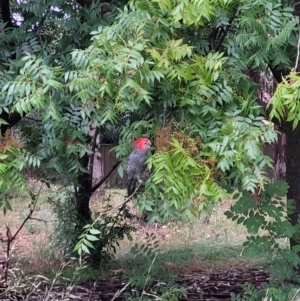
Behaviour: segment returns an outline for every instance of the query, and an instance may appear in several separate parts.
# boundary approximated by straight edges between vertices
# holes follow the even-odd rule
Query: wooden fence
[[[113,145],[109,144],[102,144],[100,147],[100,151],[102,159],[102,164],[103,176],[107,175],[113,167],[117,162],[116,154],[113,149],[112,151]],[[126,173],[124,173],[124,178],[122,179],[119,175],[117,171],[117,169],[115,169],[107,181],[106,180],[107,185],[111,186],[124,187],[126,180]]]

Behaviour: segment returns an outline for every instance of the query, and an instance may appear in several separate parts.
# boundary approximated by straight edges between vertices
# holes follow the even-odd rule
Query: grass
[[[224,201],[214,209],[209,221],[199,221],[192,223],[185,224],[179,222],[169,223],[165,225],[147,225],[136,223],[137,230],[133,235],[133,241],[126,240],[120,241],[120,246],[117,250],[116,259],[111,265],[111,269],[125,271],[127,270],[136,270],[135,262],[136,263],[130,250],[135,243],[142,245],[146,240],[147,235],[154,234],[159,241],[160,256],[163,257],[161,261],[166,263],[177,274],[188,273],[203,270],[217,271],[226,269],[251,267],[265,265],[270,258],[266,256],[262,256],[255,258],[250,262],[242,256],[243,252],[242,243],[245,241],[247,233],[245,228],[227,219],[224,212],[230,208],[232,201]],[[106,197],[111,198],[113,206],[117,206],[124,197],[124,192],[116,191],[107,191]],[[92,209],[101,211],[102,201],[97,197],[92,204]],[[136,214],[137,209],[133,206],[132,213]]]
[[[258,266],[264,265],[268,259],[267,257],[257,258],[250,262],[242,256],[243,251],[242,244],[246,237],[245,229],[226,219],[224,213],[231,205],[230,201],[220,203],[214,210],[208,222],[200,221],[186,224],[177,222],[160,225],[144,225],[137,221],[134,225],[137,231],[132,234],[134,240],[123,239],[116,251],[115,260],[97,270],[86,268],[84,273],[79,273],[76,277],[72,278],[76,268],[71,260],[67,264],[63,253],[53,247],[50,243],[55,217],[47,200],[55,195],[56,189],[43,189],[33,215],[33,219],[29,220],[15,241],[12,253],[14,258],[22,268],[23,272],[31,274],[37,273],[52,279],[60,270],[60,280],[65,281],[82,281],[89,278],[102,277],[133,271],[138,268],[138,262],[130,250],[135,243],[141,245],[145,243],[149,234],[153,234],[159,242],[160,255],[157,259],[169,270],[173,273],[180,275],[204,271],[216,272],[220,270]],[[11,199],[13,210],[5,215],[0,214],[0,233],[4,239],[7,224],[13,234],[28,214],[28,207],[31,201],[22,194]],[[121,190],[107,190],[104,195],[96,195],[92,198],[91,205],[92,212],[101,212],[108,202],[114,207],[119,206],[124,199],[125,191]],[[5,242],[0,243],[0,258],[5,256]],[[137,212],[136,206],[131,205],[132,214]]]

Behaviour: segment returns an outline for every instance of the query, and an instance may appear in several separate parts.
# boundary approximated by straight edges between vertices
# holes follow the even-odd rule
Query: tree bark
[[[286,179],[286,135],[282,132],[278,137],[278,141],[274,145],[274,180],[278,180],[285,181]]]
[[[101,153],[96,149],[93,156],[92,167],[92,182],[93,188],[103,177],[103,159]],[[92,188],[92,193],[104,194],[104,186],[100,187],[100,185],[96,191],[95,190],[94,192]]]
[[[286,133],[286,180],[290,187],[288,191],[287,198],[294,200],[295,211],[289,215],[289,217],[293,225],[296,225],[298,221],[298,217],[300,213],[300,187],[299,183],[300,179],[300,160],[299,156],[300,144],[300,125],[294,131],[290,125],[290,128]],[[291,248],[292,247],[299,243],[299,239],[295,238],[300,235],[297,233],[290,241]]]
[[[91,220],[91,213],[89,205],[90,201],[91,193],[92,179],[90,174],[86,172],[80,172],[78,176],[78,190],[75,191],[75,195],[77,204],[77,210],[78,218],[82,223],[86,223]],[[90,155],[86,154],[81,158],[80,162],[82,167],[83,168],[87,170],[89,165],[89,156]]]

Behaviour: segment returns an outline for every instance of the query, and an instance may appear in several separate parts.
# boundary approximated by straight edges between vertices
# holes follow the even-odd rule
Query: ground
[[[101,266],[96,270],[92,270],[88,267],[75,265],[75,259],[66,259],[62,253],[50,245],[53,226],[55,219],[51,206],[48,201],[57,190],[54,186],[51,190],[43,190],[32,219],[28,221],[17,236],[10,254],[11,258],[10,277],[15,277],[14,284],[17,288],[17,282],[32,289],[31,296],[27,301],[40,300],[125,300],[124,292],[131,292],[128,280],[129,275],[138,271],[143,263],[138,261],[131,251],[132,246],[136,243],[140,245],[145,244],[150,234],[154,235],[159,242],[159,254],[152,263],[153,269],[149,275],[155,278],[155,264],[165,272],[170,274],[177,285],[186,290],[186,296],[182,295],[180,300],[230,300],[230,293],[243,293],[242,285],[251,281],[257,288],[267,281],[269,274],[263,269],[268,258],[262,257],[249,261],[243,257],[243,249],[242,244],[246,236],[245,229],[226,219],[224,213],[231,205],[232,201],[222,201],[214,210],[210,218],[186,224],[177,222],[162,224],[148,225],[138,220],[133,221],[137,230],[133,235],[133,241],[125,240],[121,241],[115,255],[115,259],[107,265]],[[13,236],[28,213],[28,200],[20,195],[16,195],[10,200],[14,211],[0,217],[0,234],[2,250],[0,254],[0,261],[5,262],[5,255],[7,228]],[[113,206],[118,206],[124,198],[124,191],[107,189],[104,195],[93,196],[92,205],[93,212],[100,211],[105,200],[110,199]],[[158,279],[153,279],[152,286],[162,285]],[[132,204],[131,212],[137,214],[137,208]],[[145,293],[144,300],[147,300],[147,294],[151,294],[151,288]]]

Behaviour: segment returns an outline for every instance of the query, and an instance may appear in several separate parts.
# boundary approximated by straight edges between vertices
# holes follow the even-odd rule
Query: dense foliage
[[[261,194],[259,198],[255,199],[247,192],[237,192],[233,197],[237,199],[235,204],[224,214],[230,219],[244,225],[248,233],[244,246],[243,255],[250,259],[259,254],[267,254],[271,261],[270,265],[267,268],[271,275],[270,283],[260,290],[255,289],[252,285],[248,293],[252,298],[244,296],[242,300],[262,300],[264,297],[267,300],[291,300],[299,298],[299,273],[300,259],[298,255],[299,249],[299,225],[293,226],[287,214],[294,211],[293,200],[282,201],[287,194],[288,184],[279,181],[266,185],[265,189]],[[287,240],[291,238],[296,235],[298,245],[290,249],[286,244]],[[234,299],[232,300],[241,300],[240,298]],[[285,281],[288,279],[292,281]]]
[[[130,148],[130,141],[142,134],[154,139],[158,129],[175,121],[184,135],[200,139],[202,147],[191,152],[188,145],[183,146],[184,136],[179,138],[171,133],[168,151],[158,150],[150,163],[155,167],[152,183],[158,187],[167,187],[161,200],[164,209],[155,218],[173,216],[174,206],[182,218],[191,217],[204,207],[199,204],[203,201],[216,201],[227,194],[218,181],[225,173],[235,184],[239,181],[244,189],[254,192],[257,187],[263,188],[266,179],[264,169],[271,161],[262,154],[262,145],[274,142],[276,137],[273,127],[266,127],[262,122],[262,110],[255,103],[253,97],[255,86],[246,84],[247,78],[242,71],[246,66],[246,60],[240,50],[244,35],[251,24],[249,17],[241,19],[242,30],[235,32],[235,40],[228,38],[215,49],[210,48],[218,41],[216,36],[214,43],[209,44],[208,29],[213,30],[218,19],[222,16],[218,31],[228,31],[234,15],[243,17],[243,11],[248,10],[248,4],[239,4],[238,11],[236,5],[226,1],[216,10],[214,1],[187,1],[181,4],[172,1],[152,2],[137,1],[131,3],[116,15],[112,10],[105,15],[100,23],[88,21],[81,24],[71,12],[79,9],[70,5],[67,9],[57,3],[58,9],[46,10],[51,16],[42,26],[40,36],[45,38],[44,44],[40,45],[36,36],[24,41],[23,50],[3,73],[2,84],[2,106],[15,111],[24,116],[38,110],[43,127],[39,144],[34,154],[44,162],[43,168],[55,169],[61,181],[70,182],[83,167],[79,159],[91,151],[87,148],[89,127],[93,123],[100,127],[116,123],[128,111],[137,112],[138,116],[134,122],[128,122],[122,127],[116,151],[121,159],[125,158]],[[80,41],[80,48],[73,50],[69,47],[71,28],[76,25],[81,38],[78,42],[73,33],[74,45]],[[20,7],[43,17],[43,8],[23,3]],[[63,27],[51,20],[68,13]],[[278,18],[292,18],[290,10],[284,9]],[[159,198],[155,189],[150,187],[152,198]],[[207,164],[206,159],[214,157],[215,164]],[[11,32],[21,32],[19,28],[8,32],[6,40]],[[97,6],[93,5],[89,9],[90,15]],[[85,34],[92,33],[91,43]],[[286,32],[291,26],[287,25],[282,31]],[[248,41],[249,47],[258,43]],[[274,37],[274,47],[279,43]],[[97,18],[101,12],[99,5]],[[43,33],[47,28],[51,33]]]
[[[111,131],[117,145],[115,149],[120,160],[124,162],[131,149],[131,140],[141,136],[149,137],[154,143],[153,155],[149,161],[149,167],[153,171],[138,199],[141,209],[146,209],[150,221],[163,221],[171,217],[185,220],[197,217],[204,209],[230,195],[229,187],[259,196],[268,184],[265,168],[273,163],[263,154],[262,146],[276,141],[277,134],[272,123],[266,125],[262,121],[269,116],[287,135],[288,158],[287,165],[287,181],[290,186],[289,199],[294,199],[296,210],[291,223],[296,225],[300,208],[300,193],[298,189],[299,169],[297,162],[299,110],[298,99],[298,72],[299,47],[297,7],[288,1],[272,0],[221,0],[162,0],[118,2],[84,1],[16,1],[2,0],[1,4],[0,43],[0,121],[2,138],[0,146],[0,183],[1,205],[5,210],[10,209],[8,198],[11,189],[22,188],[25,182],[20,172],[25,165],[39,167],[42,179],[75,188],[73,192],[80,225],[91,221],[89,202],[93,192],[92,177],[92,160],[96,147],[96,138],[89,135],[92,124],[107,136]],[[293,67],[293,72],[280,85],[268,109],[260,94],[254,74],[264,75],[271,72],[279,83],[286,76]],[[6,136],[6,130],[17,124],[21,119],[30,131],[17,139],[24,142],[22,147]],[[78,250],[86,251],[90,241],[84,237],[94,234],[87,227]],[[125,165],[121,163],[118,173],[123,174]],[[114,240],[124,235],[116,233]]]

